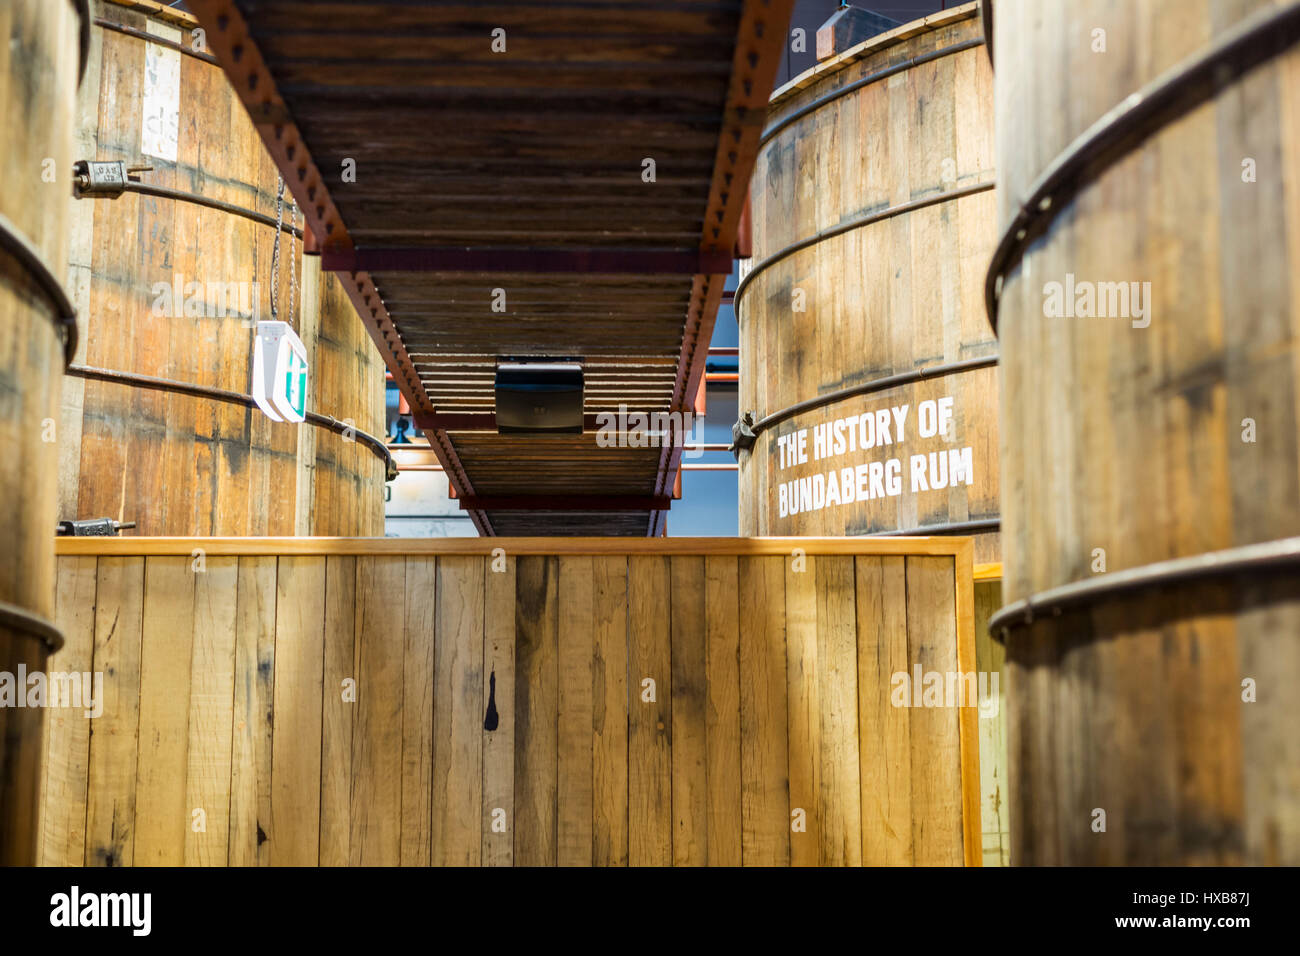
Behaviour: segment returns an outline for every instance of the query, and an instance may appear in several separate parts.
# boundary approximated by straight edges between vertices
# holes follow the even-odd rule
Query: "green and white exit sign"
[[[308,365],[305,347],[288,323],[277,321],[261,321],[257,323],[254,347],[252,394],[259,408],[274,421],[301,422],[305,420],[308,379]]]

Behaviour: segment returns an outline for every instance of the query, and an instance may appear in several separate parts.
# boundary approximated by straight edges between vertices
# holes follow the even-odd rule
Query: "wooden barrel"
[[[379,436],[384,432],[383,363],[336,276],[320,273],[318,256],[290,255],[290,235],[282,231],[278,283],[272,282],[275,226],[190,200],[127,191],[116,198],[83,198],[74,202],[70,275],[87,325],[78,364],[245,393],[251,390],[252,313],[270,319],[272,284],[277,285],[280,313],[304,340],[310,369],[307,407]],[[310,426],[274,423],[259,410],[178,394],[70,377],[65,382],[59,494],[59,517],[134,520],[137,535],[382,535],[384,463],[365,445]],[[194,18],[176,10],[106,2],[98,5],[87,74],[81,96],[76,160],[118,160],[153,167],[139,176],[142,183],[276,217],[278,173],[250,119],[212,55],[195,49]],[[288,314],[293,268],[300,270],[296,315]],[[286,189],[285,223],[291,218]]]
[[[741,339],[740,407],[754,422],[754,444],[739,455],[740,531],[747,535],[969,534],[976,537],[976,561],[987,566],[976,579],[977,670],[996,675],[1002,662],[983,625],[999,600],[996,340],[982,313],[984,268],[995,241],[992,74],[975,3],[903,26],[839,53],[774,93],[751,188],[753,258],[735,296]],[[1003,710],[980,719],[984,864],[1005,863],[1009,841],[1004,798]],[[819,427],[831,446],[819,455]],[[881,415],[886,416],[888,442],[881,442]],[[802,440],[807,462],[793,460],[799,449]]]
[[[1000,0],[995,7],[999,221],[1003,236],[990,270],[988,293],[1001,348],[1004,583],[1008,604],[990,623],[1007,643],[1012,859],[1016,864],[1300,864],[1300,460],[1300,180],[1300,3],[1245,0],[1191,4],[1117,4],[1096,0]]]
[[[976,561],[996,562],[998,503],[996,341],[982,314],[983,269],[995,239],[992,78],[975,3],[891,31],[840,53],[778,90],[773,96],[752,183],[753,259],[735,294],[741,344],[740,408],[756,421],[754,447],[740,454],[740,530],[749,535],[865,534],[898,532],[978,534]]]
[[[0,522],[5,544],[0,549],[0,702],[0,865],[32,865],[35,861],[44,710],[28,693],[26,675],[45,671],[48,656],[62,641],[52,624],[54,601],[56,496],[58,391],[65,359],[66,325],[59,324],[72,313],[61,283],[66,264],[68,172],[71,164],[73,120],[80,55],[81,20],[75,3],[44,0],[12,0],[0,7],[0,35],[10,39],[0,49],[0,99],[5,119],[4,147],[0,151],[0,233],[0,446],[6,451],[0,463]]]

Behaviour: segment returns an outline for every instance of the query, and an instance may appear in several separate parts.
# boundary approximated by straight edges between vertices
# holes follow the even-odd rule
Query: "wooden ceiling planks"
[[[470,512],[482,534],[659,534],[665,508],[576,510],[588,495],[658,503],[675,490],[681,448],[602,448],[593,434],[541,439],[438,426],[493,427],[492,374],[498,359],[537,357],[577,359],[586,367],[586,418],[620,406],[645,412],[692,411],[793,0],[675,0],[642,7],[609,0],[519,0],[508,5],[408,0],[191,0],[190,5],[308,219],[327,266],[337,271],[460,498],[486,502],[556,494],[556,507],[480,509]],[[654,159],[654,182],[643,180],[644,160]]]

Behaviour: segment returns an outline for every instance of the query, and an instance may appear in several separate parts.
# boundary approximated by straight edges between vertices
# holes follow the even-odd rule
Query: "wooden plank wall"
[[[48,865],[742,865],[976,864],[980,861],[978,769],[974,708],[891,706],[891,677],[897,671],[975,669],[969,539],[910,542],[838,542],[839,553],[818,554],[816,538],[745,555],[739,539],[694,554],[669,546],[618,553],[515,553],[506,538],[503,551],[404,553],[362,542],[348,553],[234,553],[196,539],[194,553],[126,554],[133,541],[63,545],[57,615],[69,639],[49,669],[103,673],[103,714],[88,720],[79,709],[51,710],[42,804],[41,861]]]

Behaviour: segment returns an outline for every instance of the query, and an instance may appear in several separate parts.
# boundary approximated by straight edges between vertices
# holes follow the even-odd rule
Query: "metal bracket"
[[[732,427],[732,433],[733,441],[729,449],[739,463],[740,451],[752,449],[758,434],[753,430],[754,422],[754,412],[746,411],[742,416]]]
[[[74,193],[77,198],[100,196],[115,199],[128,189],[128,183],[141,183],[139,173],[152,171],[153,167],[149,165],[127,165],[125,161],[97,161],[81,160],[74,164],[73,171]]]

